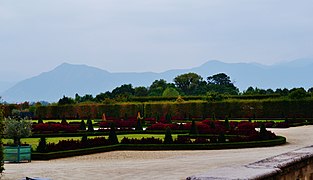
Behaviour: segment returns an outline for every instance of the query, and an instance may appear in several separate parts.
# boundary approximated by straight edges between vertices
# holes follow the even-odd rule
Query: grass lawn
[[[62,120],[60,119],[56,119],[52,120],[43,120],[44,123],[53,122],[57,123],[61,123]],[[82,121],[78,119],[72,120],[74,119],[68,119],[66,120],[69,124],[71,122],[75,122],[79,123]],[[92,122],[93,124],[99,122],[103,121],[100,119],[96,119],[92,120]],[[38,123],[38,120],[32,120],[33,123]],[[84,119],[85,123],[87,123],[87,119]]]
[[[278,119],[272,120],[270,119],[266,120],[262,120],[264,119],[260,120],[256,119],[257,120],[252,120],[252,122],[268,122],[272,121],[276,123],[283,122],[284,122],[286,121],[282,119],[280,120],[281,119],[276,120]],[[245,121],[249,121],[247,120],[234,120],[230,119],[229,121],[238,122]]]
[[[122,135],[117,135],[117,136],[120,142],[124,137],[133,138],[135,138],[140,139],[144,137],[146,138],[151,137],[157,138],[164,139],[165,134],[126,134]],[[33,150],[36,150],[37,147],[39,142],[40,138],[22,138],[20,142],[28,144],[32,146]],[[49,138],[46,138],[47,143],[57,143],[61,140],[68,140],[72,139],[77,140],[81,140],[81,137],[53,137]],[[9,139],[3,139],[3,143],[5,144],[9,143],[13,143],[13,140]],[[174,134],[172,135],[173,139],[177,138],[177,134]],[[97,137],[99,136],[88,136],[88,138],[92,138]],[[105,136],[105,138],[108,138],[108,136]]]

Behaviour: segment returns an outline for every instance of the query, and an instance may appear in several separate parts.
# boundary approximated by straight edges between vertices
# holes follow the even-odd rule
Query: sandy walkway
[[[1,179],[10,179],[14,180],[29,177],[41,177],[50,178],[55,180],[78,179],[91,179],[89,180],[104,179],[184,179],[188,176],[201,173],[209,169],[224,166],[249,163],[296,149],[306,146],[312,145],[313,133],[313,126],[305,126],[286,129],[273,129],[276,134],[287,137],[288,144],[281,146],[265,148],[254,148],[242,149],[220,150],[198,151],[119,151],[103,153],[48,161],[32,161],[31,163],[11,164],[5,164],[5,172]]]

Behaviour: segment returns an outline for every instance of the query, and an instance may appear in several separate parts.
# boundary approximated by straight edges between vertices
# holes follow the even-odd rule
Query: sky
[[[209,60],[218,60],[231,63],[236,62],[255,62],[263,64],[272,64],[302,58],[313,58],[313,1],[309,0],[167,0],[49,0],[42,1],[34,0],[0,0],[0,81],[16,81],[28,78],[50,70],[63,63],[82,64],[93,66],[113,72],[144,72],[148,71],[161,72],[171,69],[191,68],[199,66]]]

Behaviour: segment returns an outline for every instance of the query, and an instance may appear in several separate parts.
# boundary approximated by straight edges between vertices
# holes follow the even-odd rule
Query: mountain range
[[[9,83],[0,83],[0,91],[2,99],[7,102],[41,101],[57,102],[63,95],[72,97],[77,93],[80,95],[90,94],[95,95],[106,91],[110,91],[123,84],[131,84],[135,87],[140,86],[150,86],[154,80],[164,79],[171,83],[176,76],[184,73],[193,72],[199,74],[205,79],[209,76],[223,72],[230,76],[236,86],[242,91],[251,86],[265,89],[270,88],[274,89],[279,88],[289,88],[300,87],[309,88],[313,86],[313,80],[310,78],[313,77],[313,59],[300,59],[294,61],[272,65],[265,65],[254,63],[225,63],[220,61],[214,60],[209,61],[198,67],[187,69],[176,69],[167,71],[160,73],[149,72],[135,73],[112,73],[98,68],[85,65],[77,65],[65,63],[61,64],[51,71],[42,73],[40,75],[18,82],[13,86]]]

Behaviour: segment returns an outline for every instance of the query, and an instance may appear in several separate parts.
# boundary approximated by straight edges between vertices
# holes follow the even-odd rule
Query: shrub
[[[93,132],[94,130],[93,124],[90,118],[87,120],[88,128],[88,132]]]
[[[109,140],[110,144],[118,144],[119,142],[115,131],[115,127],[114,123],[111,123],[110,127],[109,136]]]
[[[79,128],[79,130],[86,130],[86,125],[84,120],[81,120]]]
[[[226,129],[230,129],[230,126],[228,117],[226,117],[225,120],[225,127]]]
[[[221,143],[227,142],[226,141],[225,134],[224,133],[220,133],[218,138],[218,142]]]
[[[41,137],[39,143],[37,147],[37,151],[39,152],[43,152],[41,153],[46,152],[47,152],[47,147],[46,138],[45,137]]]
[[[192,126],[191,124],[190,134],[198,134],[198,130],[196,125],[195,120],[192,120]]]
[[[41,117],[39,117],[38,122],[38,124],[43,123],[43,121]]]
[[[166,129],[164,141],[164,144],[172,144],[173,142],[173,140],[170,127],[167,127]]]
[[[174,144],[191,144],[192,143],[190,137],[186,136],[178,136],[177,139],[174,140]]]
[[[142,131],[143,129],[141,121],[141,118],[137,118],[137,122],[135,130],[138,131]]]
[[[64,116],[61,121],[61,124],[65,124],[64,125],[68,124],[66,118]]]

